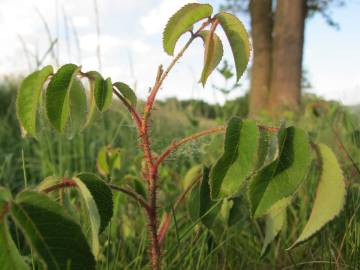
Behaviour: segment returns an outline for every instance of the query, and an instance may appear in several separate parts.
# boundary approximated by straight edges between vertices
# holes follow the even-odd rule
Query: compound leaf
[[[324,144],[316,145],[321,164],[321,170],[317,190],[313,207],[308,221],[299,237],[291,248],[302,242],[306,241],[340,213],[344,205],[346,192],[343,174],[340,166],[335,155],[329,147]]]
[[[60,270],[64,269],[77,270],[90,270],[95,269],[95,261],[85,237],[82,232],[80,226],[71,218],[67,214],[61,206],[57,203],[48,198],[45,194],[29,191],[25,191],[18,194],[14,203],[12,203],[11,212],[12,217],[23,232],[26,238],[36,252],[46,265],[48,269],[53,269]]]
[[[137,102],[137,98],[134,92],[127,84],[120,82],[115,82],[113,85],[118,89],[123,96],[128,102],[130,105],[135,106],[136,106]]]
[[[184,6],[173,15],[169,20],[167,24],[163,33],[163,44],[164,50],[168,55],[173,55],[176,44],[181,35],[190,30],[191,30],[193,25],[200,20],[211,16],[213,10],[210,4],[204,4],[192,3]]]
[[[71,88],[75,77],[79,70],[79,67],[73,64],[66,64],[60,68],[51,80],[47,88],[46,95],[46,109],[48,118],[51,124],[59,131],[63,131],[64,128],[68,120],[70,111],[69,94]]]
[[[42,69],[38,71],[32,73],[23,80],[21,84],[17,95],[16,102],[16,108],[17,116],[24,130],[29,134],[36,137],[36,123],[39,100],[41,92],[43,85],[47,79],[53,72],[53,68],[51,66],[47,66]]]
[[[279,150],[279,154],[278,158],[257,172],[250,183],[249,190],[249,197],[251,204],[251,209],[253,216],[258,217],[267,214],[268,210],[277,202],[292,195],[297,189],[306,176],[308,167],[310,163],[310,150],[307,136],[304,131],[291,127],[284,129],[280,129],[278,136]]]
[[[230,44],[232,51],[235,64],[237,77],[237,82],[244,72],[249,61],[251,48],[248,35],[244,26],[240,20],[235,16],[231,14],[224,12],[220,12],[215,16],[218,20],[224,31]]]
[[[235,195],[239,192],[244,180],[249,177],[255,165],[258,142],[259,132],[255,122],[248,120],[242,121],[240,118],[234,117],[230,119],[226,130],[224,146],[224,152],[223,154],[213,167],[210,174],[211,197],[214,199],[221,197],[227,197]]]
[[[207,79],[220,62],[222,58],[223,54],[223,46],[221,41],[219,37],[213,32],[205,30],[204,30],[199,33],[199,34],[202,39],[203,39],[205,47],[204,56],[204,65],[200,81],[205,86]]]

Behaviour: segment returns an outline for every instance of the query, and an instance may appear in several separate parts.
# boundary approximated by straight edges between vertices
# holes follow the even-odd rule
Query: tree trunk
[[[306,7],[306,1],[300,0],[277,0],[276,12],[275,14],[273,35],[272,52],[271,83],[270,89],[269,108],[272,115],[276,115],[286,109],[295,110],[299,108],[301,97],[302,56],[303,52],[304,34]]]
[[[251,30],[253,49],[253,63],[251,71],[251,83],[250,90],[249,111],[249,115],[253,117],[259,114],[261,111],[266,110],[266,106],[270,87],[271,63],[271,53],[272,17],[272,0],[251,0],[249,6],[251,18]]]

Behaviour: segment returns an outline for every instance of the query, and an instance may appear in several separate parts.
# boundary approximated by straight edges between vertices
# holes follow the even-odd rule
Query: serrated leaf
[[[70,136],[71,137],[81,130],[85,123],[87,116],[87,99],[84,87],[79,79],[75,79],[74,80],[71,87],[70,92],[69,102],[70,106],[69,128]]]
[[[40,96],[42,88],[44,84],[47,79],[53,72],[53,68],[51,66],[47,66],[39,71],[35,71],[24,79],[21,84],[17,95],[16,102],[16,108],[17,116],[24,130],[29,134],[36,137],[36,123],[39,101]]]
[[[295,193],[301,183],[305,178],[310,162],[310,152],[308,138],[304,131],[292,127],[284,129],[280,129],[278,136],[279,150],[279,157],[256,173],[250,183],[249,190],[249,197],[251,204],[251,210],[254,217],[259,217],[266,214],[271,207],[277,202]]]
[[[78,178],[85,184],[87,188],[90,192],[95,202],[99,212],[101,222],[100,223],[100,228],[99,233],[103,232],[109,223],[113,215],[113,204],[112,191],[108,186],[101,178],[94,174],[90,173],[82,173],[75,176]]]
[[[258,140],[259,132],[255,122],[248,120],[242,121],[240,118],[234,117],[230,119],[226,130],[224,146],[224,152],[223,154],[213,167],[210,174],[210,183],[212,199],[227,197],[238,194],[243,183],[246,178],[249,177],[255,165],[256,159],[256,153],[258,145]]]
[[[120,82],[115,82],[113,85],[118,89],[123,96],[128,102],[130,105],[135,106],[137,105],[137,98],[134,92],[127,84]]]
[[[216,67],[217,67],[221,60],[223,55],[223,46],[221,41],[219,37],[213,32],[207,31],[208,30],[204,30],[199,33],[199,36],[203,39],[205,47],[204,56],[204,64],[200,81],[204,87],[205,85],[207,80],[210,75]]]
[[[14,203],[12,202],[11,215],[24,234],[27,240],[31,245],[33,249],[47,266],[47,269],[52,269],[61,270],[65,269],[74,270],[90,270],[95,269],[95,261],[88,244],[82,232],[80,227],[73,219],[69,217],[59,204],[53,201],[43,194],[30,191],[25,191],[18,194]]]
[[[249,37],[245,28],[241,21],[235,16],[231,14],[224,12],[219,12],[215,17],[219,22],[223,29],[226,35],[231,47],[235,64],[237,77],[237,81],[240,79],[246,68],[249,61],[251,48]]]
[[[340,213],[344,205],[346,192],[343,174],[340,166],[335,155],[329,147],[324,144],[317,145],[317,149],[321,163],[321,171],[319,181],[311,214],[301,234],[291,248],[302,242],[306,241]]]
[[[94,92],[95,102],[100,112],[104,112],[105,111],[110,107],[112,100],[112,85],[111,78],[107,78],[106,80],[102,80],[101,85],[99,81],[97,86],[95,86]]]
[[[195,23],[201,20],[211,16],[213,10],[210,4],[204,4],[192,3],[184,6],[173,15],[169,20],[164,30],[163,35],[163,44],[164,50],[168,55],[173,55],[176,44],[181,35],[190,30]]]
[[[68,120],[70,111],[69,94],[74,80],[78,71],[79,71],[79,67],[73,64],[66,64],[60,68],[51,80],[47,88],[46,95],[46,109],[48,118],[50,122],[57,130],[61,132],[64,128]]]

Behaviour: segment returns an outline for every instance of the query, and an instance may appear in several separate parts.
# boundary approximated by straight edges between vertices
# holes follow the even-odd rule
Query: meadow
[[[226,207],[222,207],[213,227],[209,230],[198,220],[191,219],[187,202],[180,204],[163,247],[163,269],[360,269],[360,122],[355,109],[333,102],[326,101],[311,95],[304,95],[302,113],[295,115],[289,112],[282,119],[305,130],[313,141],[327,143],[336,154],[344,173],[347,192],[345,206],[340,215],[307,242],[289,251],[285,251],[296,239],[308,218],[314,196],[316,181],[316,171],[311,169],[300,189],[299,195],[288,208],[285,226],[264,256],[260,257],[264,236],[264,221],[251,219],[245,189],[241,196],[241,214],[233,225],[225,222],[228,218]],[[15,99],[20,80],[16,78],[4,78],[0,83],[0,185],[8,188],[14,193],[23,188],[33,188],[48,176],[70,176],[84,171],[97,173],[97,160],[99,152],[104,145],[119,149],[121,160],[119,166],[111,171],[107,179],[113,183],[132,187],[139,192],[143,189],[140,171],[142,156],[135,127],[126,110],[114,100],[108,113],[96,114],[92,125],[79,134],[60,134],[44,126],[37,140],[30,138],[22,138],[15,111]],[[151,126],[152,142],[155,155],[172,142],[173,138],[181,138],[203,129],[223,124],[233,115],[244,117],[247,112],[247,98],[243,97],[236,100],[227,102],[222,106],[194,100],[180,101],[175,98],[157,102]],[[148,269],[147,240],[147,226],[138,204],[121,193],[114,193],[114,215],[108,227],[100,236],[101,248],[97,269]],[[222,151],[223,133],[202,139],[177,150],[166,159],[159,172],[159,179],[162,189],[158,195],[160,209],[171,208],[187,180],[200,165],[215,163]],[[22,254],[34,269],[38,269],[31,250],[24,243],[24,236],[12,227],[12,235]],[[79,208],[78,200],[70,194],[59,199],[80,223],[85,219],[84,214],[76,214],[69,201]],[[261,122],[273,125],[280,123],[264,115]]]

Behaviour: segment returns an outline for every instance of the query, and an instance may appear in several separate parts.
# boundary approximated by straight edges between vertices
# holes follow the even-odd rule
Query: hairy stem
[[[157,170],[159,165],[163,162],[165,158],[169,155],[176,149],[180,146],[187,143],[191,141],[193,141],[201,137],[216,133],[224,132],[226,128],[227,127],[221,126],[219,127],[211,128],[194,134],[184,138],[178,141],[174,141],[159,157],[154,165],[154,170]]]
[[[155,82],[151,90],[146,102],[139,131],[141,139],[144,156],[146,163],[146,168],[143,174],[146,181],[147,179],[148,189],[148,203],[150,206],[150,211],[148,211],[148,220],[150,239],[149,251],[151,260],[152,270],[158,270],[161,268],[160,263],[161,253],[157,230],[158,232],[157,223],[157,183],[158,165],[154,163],[154,159],[152,154],[149,130],[149,120],[157,94],[167,76],[177,62],[182,56],[186,50],[197,36],[197,34],[207,26],[208,26],[211,21],[209,18],[199,29],[196,33],[191,35],[191,37],[185,45],[174,58],[166,70],[163,70],[162,66],[159,66]]]
[[[68,187],[75,187],[77,186],[74,180],[70,179],[68,179],[64,178],[62,182],[49,187],[43,190],[42,191],[46,193],[49,193],[56,190],[61,189]]]

